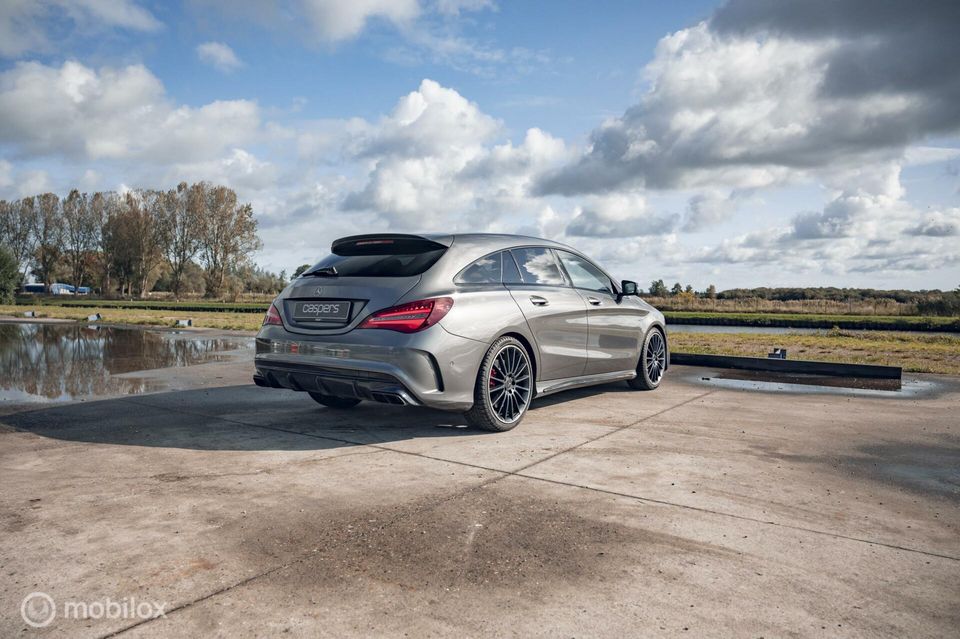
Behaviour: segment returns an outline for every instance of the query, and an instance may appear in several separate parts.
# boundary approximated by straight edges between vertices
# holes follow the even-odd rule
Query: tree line
[[[886,290],[866,288],[812,287],[778,287],[735,288],[720,291],[712,284],[702,291],[697,291],[689,284],[684,286],[677,282],[668,288],[663,279],[652,281],[647,293],[652,297],[673,297],[685,295],[698,298],[736,300],[760,300],[779,301],[824,300],[840,302],[869,302],[881,300],[888,300],[906,304],[928,304],[955,295],[956,291],[945,292],[938,289],[914,291],[900,289]]]
[[[144,296],[153,290],[168,290],[176,296],[201,293],[209,297],[231,296],[243,291],[272,293],[283,287],[284,273],[278,276],[258,269],[248,257],[262,246],[251,204],[239,202],[236,193],[228,187],[202,182],[189,185],[184,181],[171,190],[135,190],[86,194],[74,188],[64,199],[50,192],[13,201],[0,200],[0,243],[16,268],[21,284],[31,275],[47,286],[58,281],[98,289],[103,295]]]

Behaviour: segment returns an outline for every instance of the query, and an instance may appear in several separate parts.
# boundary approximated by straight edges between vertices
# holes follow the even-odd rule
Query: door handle
[[[537,295],[531,295],[529,299],[536,306],[545,306],[549,304],[549,301],[545,298],[541,296]]]
[[[591,305],[598,306],[602,304],[601,300],[595,297],[591,296],[587,298],[587,300]]]

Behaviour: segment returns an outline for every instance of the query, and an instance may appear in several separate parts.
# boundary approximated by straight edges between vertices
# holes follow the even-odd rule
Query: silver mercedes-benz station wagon
[[[464,412],[468,423],[485,430],[506,431],[519,424],[534,397],[578,387],[624,379],[634,389],[651,390],[659,386],[669,361],[663,314],[638,297],[636,282],[617,282],[583,254],[563,244],[531,237],[487,234],[425,235],[379,234],[347,237],[333,242],[331,253],[291,283],[270,306],[256,340],[255,383],[260,386],[305,391],[320,404],[337,409],[351,408],[363,400]]]

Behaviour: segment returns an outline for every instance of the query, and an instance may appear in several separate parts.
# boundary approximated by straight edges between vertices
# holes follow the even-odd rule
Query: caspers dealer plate
[[[305,301],[293,303],[293,315],[295,320],[299,322],[335,322],[344,323],[350,318],[351,301],[324,300],[322,301]]]

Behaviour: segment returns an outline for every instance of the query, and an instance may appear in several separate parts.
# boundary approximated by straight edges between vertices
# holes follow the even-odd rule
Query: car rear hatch
[[[294,284],[288,295],[282,300],[284,321],[291,331],[311,334],[337,334],[349,331],[370,312],[394,305],[420,281],[421,275],[438,260],[452,243],[452,236],[425,236],[398,234],[373,234],[347,237],[334,241],[331,248],[332,253],[306,271]]]

